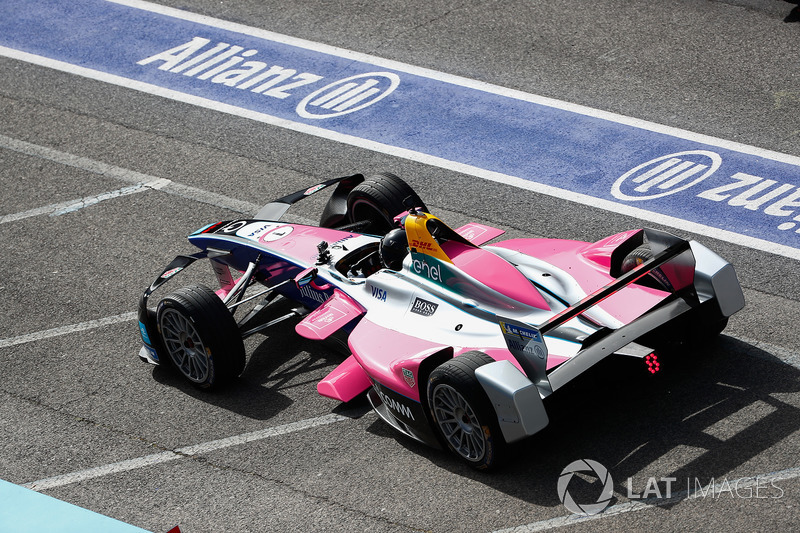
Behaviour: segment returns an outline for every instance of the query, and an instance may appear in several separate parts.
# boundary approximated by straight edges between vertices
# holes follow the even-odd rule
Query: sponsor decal
[[[779,222],[778,229],[782,231],[793,230],[800,234],[800,229],[796,229],[800,218],[795,208],[800,208],[800,187],[786,183],[780,183],[775,180],[762,178],[758,176],[738,172],[729,177],[731,181],[723,185],[700,192],[697,196],[704,199],[716,202],[724,202],[733,207],[738,207],[753,211],[760,211],[767,216],[779,217],[775,220]],[[784,221],[788,217],[793,217],[791,221]]]
[[[527,355],[533,355],[542,360],[546,359],[547,353],[546,346],[539,331],[534,328],[527,327],[503,321],[499,321],[500,326],[505,340],[509,349],[513,351],[521,352]]]
[[[433,302],[428,301],[421,298],[417,297],[413,303],[410,312],[424,316],[432,316],[436,311],[438,307],[438,304]]]
[[[719,154],[705,150],[696,150],[676,153],[662,156],[642,164],[624,174],[613,184],[611,192],[614,197],[629,202],[655,199],[685,191],[702,183],[720,168],[723,160]],[[705,187],[694,195],[698,198],[774,217],[779,231],[800,231],[800,186],[742,172],[734,172],[720,185],[720,180],[715,178],[715,187]]]
[[[469,241],[472,241],[486,233],[487,228],[482,227],[474,225],[466,225],[459,233],[460,235]]]
[[[621,200],[632,201],[648,200],[662,197],[680,192],[698,184],[716,172],[722,162],[721,156],[714,152],[703,150],[697,150],[671,154],[654,159],[638,166],[623,175],[613,184],[611,192],[613,196]]]
[[[302,296],[317,302],[321,304],[328,300],[328,295],[322,292],[315,290],[308,285],[303,285],[305,286],[301,286],[299,290]]]
[[[309,322],[307,326],[320,330],[325,328],[346,317],[348,315],[343,311],[334,307],[329,307],[313,317],[313,321]]]
[[[235,233],[246,225],[247,225],[247,220],[239,220],[237,221],[233,221],[218,230],[219,233],[224,233],[226,234]]]
[[[412,239],[409,244],[409,248],[417,249],[415,250],[420,251],[430,251],[434,249],[433,243],[429,241],[425,241],[417,239]]]
[[[439,282],[443,281],[441,270],[441,266],[436,264],[430,265],[428,263],[425,259],[414,259],[412,263],[412,267],[415,273],[422,275],[433,281]]]
[[[267,233],[282,225],[271,222],[259,222],[249,224],[236,231],[237,236],[257,241]]]
[[[363,109],[378,102],[390,94],[399,86],[400,80],[396,74],[388,72],[371,72],[352,76],[327,85],[313,92],[304,98],[296,107],[296,111],[299,116],[309,119],[322,119],[335,117]]]
[[[267,233],[260,238],[260,242],[273,242],[278,240],[291,234],[293,230],[293,226],[281,226]]]
[[[152,345],[145,325],[140,321],[139,320],[139,324],[141,336],[144,343],[148,345]]]
[[[156,351],[153,347],[146,345],[144,347],[150,355],[153,360],[157,362],[161,362]]]
[[[412,371],[402,367],[402,371],[405,382],[407,383],[409,387],[414,387],[416,382]]]
[[[326,185],[324,184],[320,184],[309,188],[304,193],[305,196],[308,196],[317,192],[322,189],[326,187]]]
[[[500,321],[501,328],[505,334],[513,335],[537,341],[541,341],[541,335],[538,330],[524,327],[506,322]]]
[[[374,388],[382,401],[389,409],[406,418],[411,420],[415,420],[411,408],[404,404],[387,395],[377,387]]]
[[[384,290],[380,288],[373,286],[371,287],[372,297],[374,298],[381,301],[386,302],[387,298],[387,292]]]
[[[158,70],[239,91],[246,91],[254,98],[272,98],[282,100],[299,97],[309,87],[318,85],[324,76],[305,71],[297,65],[284,66],[260,61],[259,50],[224,42],[214,43],[209,39],[195,35],[191,40],[146,58],[139,60],[136,64],[145,67],[154,67]],[[390,94],[399,86],[400,80],[398,75],[388,72],[370,72],[356,75],[332,82],[305,95],[296,106],[295,111],[299,116],[309,119],[322,119],[340,116],[363,109],[380,101]],[[309,189],[306,195],[317,191]]]
[[[168,270],[161,275],[160,278],[164,280],[168,279],[172,277],[185,268],[183,267],[177,267]]]
[[[355,237],[356,236],[351,234],[331,243],[330,248],[335,249],[342,249],[347,250],[343,243]]]

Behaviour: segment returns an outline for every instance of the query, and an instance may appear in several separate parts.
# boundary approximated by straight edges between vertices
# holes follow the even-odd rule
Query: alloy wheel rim
[[[173,362],[183,375],[193,382],[200,383],[205,382],[209,374],[209,358],[203,342],[194,326],[184,315],[173,309],[166,309],[163,313],[160,320],[161,332],[167,352]]]
[[[484,457],[486,450],[486,442],[482,427],[473,409],[464,397],[454,388],[445,384],[441,384],[434,389],[432,397],[432,405],[437,423],[445,438],[457,453],[467,460],[474,462],[479,461]]]

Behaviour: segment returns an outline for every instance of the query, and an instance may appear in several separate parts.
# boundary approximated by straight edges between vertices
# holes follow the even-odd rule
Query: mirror
[[[314,267],[310,267],[298,273],[294,278],[294,281],[298,289],[302,287],[307,285],[316,278],[317,274],[317,268]]]

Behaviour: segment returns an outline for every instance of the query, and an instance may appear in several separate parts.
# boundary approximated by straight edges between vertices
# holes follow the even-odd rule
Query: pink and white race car
[[[489,468],[502,457],[505,445],[534,434],[548,425],[546,398],[604,358],[614,355],[641,358],[650,373],[659,370],[656,342],[664,336],[696,339],[718,335],[730,316],[744,307],[743,294],[732,265],[702,245],[651,229],[625,231],[593,243],[542,238],[514,239],[487,244],[504,231],[474,222],[453,230],[429,212],[417,194],[399,177],[386,173],[366,178],[361,175],[333,179],[268,204],[252,218],[220,222],[202,228],[187,238],[200,252],[175,258],[141,297],[139,309],[143,361],[172,366],[197,387],[208,389],[237,377],[244,370],[246,358],[243,339],[286,320],[294,320],[296,333],[310,339],[345,338],[351,354],[317,386],[320,394],[346,403],[365,393],[378,415],[397,430],[421,442],[448,449],[475,468]],[[199,285],[186,286],[166,295],[153,309],[148,304],[152,293],[199,258],[209,260],[220,287],[215,290]],[[328,188],[334,188],[317,227],[279,221],[294,202]]]

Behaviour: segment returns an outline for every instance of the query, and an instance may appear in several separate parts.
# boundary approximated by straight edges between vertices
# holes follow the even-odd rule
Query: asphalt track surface
[[[549,404],[551,425],[539,435],[513,447],[508,465],[492,474],[474,472],[446,455],[396,435],[360,402],[343,406],[317,395],[315,386],[344,356],[333,347],[300,340],[289,326],[248,342],[249,364],[236,385],[212,395],[194,390],[168,372],[142,365],[136,356],[140,343],[133,313],[140,292],[175,254],[192,250],[184,236],[209,222],[241,217],[267,201],[332,176],[390,170],[406,178],[439,216],[456,226],[471,219],[506,229],[509,234],[591,240],[644,224],[640,220],[437,168],[168,100],[14,60],[0,58],[0,244],[2,310],[0,314],[0,477],[157,533],[179,523],[184,531],[351,531],[644,530],[792,530],[800,517],[800,351],[798,262],[710,238],[699,239],[735,264],[748,302],[714,346],[670,355],[658,377],[608,364],[566,389]],[[800,157],[800,85],[796,57],[800,26],[781,22],[794,5],[780,1],[424,2],[211,2],[188,0],[162,3],[209,16]],[[611,509],[589,521],[574,519],[559,500],[556,486],[563,467],[585,457],[607,466],[615,482]],[[662,497],[672,476],[672,500],[654,498],[645,504],[627,495],[645,492],[652,476]],[[722,491],[687,499],[681,491],[713,480]],[[314,220],[321,202],[310,201],[292,213]],[[597,494],[599,480],[574,489],[576,500]]]

